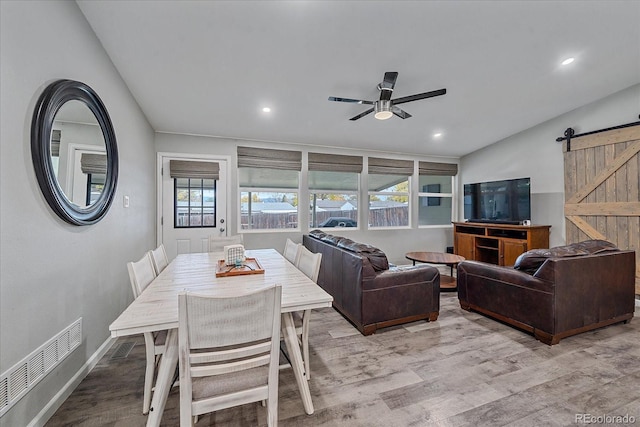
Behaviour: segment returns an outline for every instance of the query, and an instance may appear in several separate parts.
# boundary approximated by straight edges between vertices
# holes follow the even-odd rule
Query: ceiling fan
[[[386,72],[383,80],[377,87],[380,92],[380,98],[376,101],[361,100],[355,99],[336,97],[329,97],[328,100],[332,101],[373,105],[373,107],[351,118],[351,122],[357,120],[375,111],[375,118],[381,120],[385,120],[394,115],[404,119],[412,116],[395,105],[446,94],[446,89],[442,89],[403,97],[392,100],[391,98],[398,74],[397,72]]]

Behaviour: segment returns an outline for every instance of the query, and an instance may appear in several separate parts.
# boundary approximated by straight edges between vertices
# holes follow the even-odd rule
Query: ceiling
[[[78,1],[79,6],[154,129],[159,132],[180,133],[441,156],[459,157],[640,82],[640,1],[410,1],[260,1]],[[386,71],[397,71],[399,75],[392,98],[446,88],[446,95],[401,105],[413,118],[378,121],[371,114],[354,122],[349,120],[370,106],[327,101],[328,96],[375,100],[380,96],[377,87]],[[559,62],[570,56],[576,60],[564,67]],[[272,113],[261,112],[268,105]]]

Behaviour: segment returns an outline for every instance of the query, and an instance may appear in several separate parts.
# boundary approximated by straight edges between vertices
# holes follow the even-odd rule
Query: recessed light
[[[567,58],[560,63],[563,65],[568,65],[574,62],[575,58],[574,57],[571,57]]]
[[[263,112],[267,113],[271,112],[271,108],[267,107],[263,107],[262,110]]]
[[[434,133],[433,136],[434,138],[438,138],[442,136],[442,133],[440,132],[436,132],[438,133]]]

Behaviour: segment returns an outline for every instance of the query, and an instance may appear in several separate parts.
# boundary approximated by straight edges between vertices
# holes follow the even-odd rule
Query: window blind
[[[356,156],[340,155],[320,153],[308,153],[308,171],[349,172],[361,173],[363,166],[363,158],[360,156]]]
[[[369,157],[368,174],[374,174],[397,175],[409,176],[413,174],[414,164],[413,160],[407,160],[389,159]]]
[[[107,156],[104,154],[86,153],[82,153],[81,158],[81,169],[84,174],[106,174],[107,170]]]
[[[428,175],[449,176],[453,176],[457,175],[458,171],[458,164],[445,163],[429,162],[419,161],[419,175]]]
[[[295,151],[246,147],[238,146],[237,153],[238,158],[237,163],[238,167],[263,168],[283,170],[290,170],[301,171],[302,167],[302,153],[299,151]]]
[[[209,179],[218,180],[219,178],[219,163],[215,162],[184,160],[170,160],[170,174],[171,178]]]

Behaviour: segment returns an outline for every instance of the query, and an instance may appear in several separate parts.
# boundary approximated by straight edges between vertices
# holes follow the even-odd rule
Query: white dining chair
[[[165,350],[166,331],[161,331],[157,332],[149,332],[143,333],[145,344],[146,358],[145,381],[143,395],[143,414],[148,414],[150,408],[151,396],[156,365]],[[134,296],[134,298],[138,298],[148,285],[155,279],[156,275],[151,255],[151,252],[147,252],[139,261],[127,263],[128,272]]]
[[[237,244],[243,244],[243,234],[237,234],[237,235],[226,237],[222,237],[211,235],[209,238],[209,252],[222,252],[225,246]]]
[[[301,245],[298,253],[296,267],[301,271],[314,282],[318,283],[317,282],[321,265],[322,255],[321,253],[314,253],[307,249],[305,246]]]
[[[291,239],[287,238],[285,245],[284,251],[283,252],[283,256],[290,262],[295,265],[297,262],[299,252],[299,248],[303,246],[298,243],[293,242]]]
[[[308,381],[310,377],[309,342],[309,333],[311,310],[306,310],[301,314],[295,311],[293,314],[294,321],[296,325],[296,331],[302,351],[305,368],[305,374]],[[304,246],[300,245],[297,256],[296,267],[314,282],[317,283],[322,257],[322,253],[313,253]]]
[[[178,332],[180,395],[180,427],[193,426],[194,416],[248,403],[266,401],[268,426],[277,426],[278,416],[278,389],[281,286],[272,286],[254,292],[232,297],[213,297],[184,292],[178,294]]]
[[[160,272],[164,270],[168,264],[168,258],[166,254],[165,248],[163,244],[160,244],[157,248],[150,251],[150,253],[156,275],[160,275]]]

